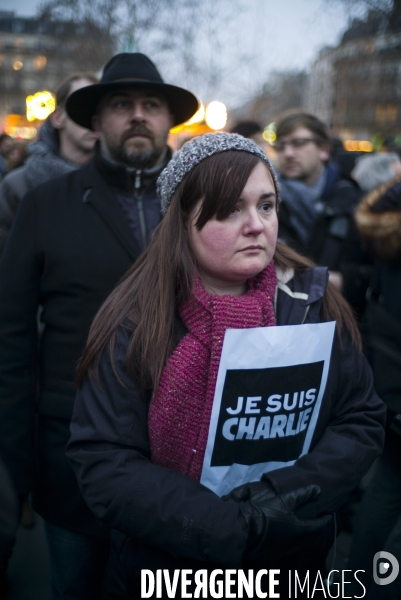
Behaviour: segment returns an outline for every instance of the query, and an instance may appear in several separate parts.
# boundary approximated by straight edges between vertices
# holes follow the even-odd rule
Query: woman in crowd
[[[267,157],[253,142],[236,135],[220,133],[195,138],[177,153],[159,178],[158,186],[165,216],[151,244],[97,314],[78,372],[79,388],[68,449],[84,498],[94,513],[114,530],[109,598],[140,598],[140,569],[265,568],[280,568],[280,585],[277,589],[287,598],[288,570],[297,568],[299,575],[309,570],[313,583],[318,570],[325,577],[325,558],[335,536],[335,513],[381,451],[384,407],[373,391],[371,373],[359,348],[359,334],[348,305],[327,283],[327,269],[318,268],[277,242],[278,191],[275,175]],[[200,483],[225,330],[319,323],[337,321],[327,381],[308,452],[286,466],[267,471],[260,480],[244,484],[222,498]],[[283,438],[284,450],[290,438]]]

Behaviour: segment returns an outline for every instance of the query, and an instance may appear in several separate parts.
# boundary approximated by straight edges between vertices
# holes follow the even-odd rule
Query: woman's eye
[[[270,212],[272,210],[273,206],[271,202],[266,202],[262,204],[260,208],[263,212]]]

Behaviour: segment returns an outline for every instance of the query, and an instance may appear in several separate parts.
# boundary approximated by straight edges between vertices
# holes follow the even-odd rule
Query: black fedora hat
[[[66,111],[70,118],[78,124],[88,129],[92,129],[92,118],[95,113],[99,102],[103,95],[111,91],[126,88],[145,88],[159,92],[165,97],[174,116],[176,125],[187,121],[197,111],[199,104],[195,95],[185,89],[165,83],[157,69],[150,59],[141,53],[121,53],[113,57],[106,65],[99,83],[83,87],[72,93],[68,98],[66,104]]]

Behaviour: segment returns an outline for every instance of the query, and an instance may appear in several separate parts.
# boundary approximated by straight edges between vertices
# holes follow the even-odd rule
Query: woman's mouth
[[[241,252],[248,251],[256,251],[263,250],[263,247],[259,245],[250,245],[240,250]]]

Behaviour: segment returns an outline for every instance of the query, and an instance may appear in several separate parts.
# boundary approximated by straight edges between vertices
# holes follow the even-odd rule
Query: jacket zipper
[[[135,197],[138,213],[142,239],[143,251],[147,245],[147,237],[146,224],[144,212],[143,207],[143,194],[138,194],[141,187],[141,170],[135,171],[135,182],[134,187],[136,192]]]

